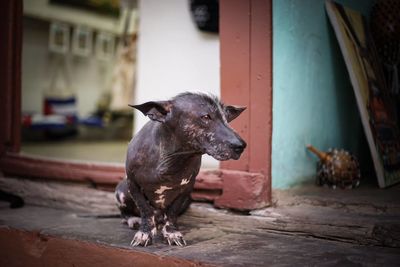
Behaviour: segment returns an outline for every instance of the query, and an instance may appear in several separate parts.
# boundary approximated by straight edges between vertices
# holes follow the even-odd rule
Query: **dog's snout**
[[[236,153],[239,154],[243,152],[246,147],[246,143],[244,141],[240,140],[236,140],[235,142],[231,142],[230,144],[230,148]]]

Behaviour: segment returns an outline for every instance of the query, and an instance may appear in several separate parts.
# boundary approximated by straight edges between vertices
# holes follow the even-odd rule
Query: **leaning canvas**
[[[366,24],[365,18],[358,12],[345,7],[332,1],[326,1],[326,7],[327,13],[334,30],[342,52],[354,91],[364,130],[370,149],[378,182],[381,188],[392,185],[400,181],[400,132],[392,111],[391,101],[386,93],[386,85],[382,71],[378,61],[376,50],[369,33]]]

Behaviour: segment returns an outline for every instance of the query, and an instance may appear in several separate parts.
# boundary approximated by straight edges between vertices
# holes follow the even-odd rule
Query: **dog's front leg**
[[[187,244],[182,234],[178,230],[177,220],[178,216],[185,211],[188,207],[190,203],[190,198],[189,194],[185,194],[180,196],[176,199],[174,201],[168,209],[165,215],[166,215],[165,223],[162,229],[163,236],[169,245],[174,245],[183,246]]]
[[[141,219],[141,223],[139,229],[134,236],[131,242],[131,246],[137,246],[139,245],[146,246],[151,242],[153,238],[156,234],[157,230],[155,221],[154,210],[148,202],[145,197],[140,191],[137,185],[133,182],[128,180],[129,186],[129,192],[137,207],[140,213]]]

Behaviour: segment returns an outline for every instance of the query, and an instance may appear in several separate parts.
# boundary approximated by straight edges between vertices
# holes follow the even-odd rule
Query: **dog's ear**
[[[241,107],[228,105],[224,107],[224,110],[227,121],[230,122],[239,116],[246,108],[247,107]]]
[[[156,101],[149,101],[151,102],[147,102],[140,105],[129,105],[129,106],[139,110],[140,111],[146,116],[147,116],[152,120],[160,122],[165,122],[167,114],[169,113],[172,105],[169,101],[160,101],[154,102]]]

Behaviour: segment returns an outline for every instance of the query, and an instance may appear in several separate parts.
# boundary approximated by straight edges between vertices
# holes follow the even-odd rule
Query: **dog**
[[[126,162],[126,169],[127,179],[122,180],[116,187],[116,192],[117,203],[123,217],[131,228],[139,224],[139,228],[132,240],[131,246],[148,246],[157,234],[157,230],[161,230],[162,236],[169,245],[185,246],[186,242],[182,235],[178,230],[177,217],[186,210],[190,203],[190,195],[200,168],[202,155],[207,154],[221,161],[232,159],[237,160],[245,149],[246,143],[228,124],[245,110],[245,107],[240,107],[223,104],[217,97],[207,94],[186,92],[166,101],[153,101],[138,105],[129,105],[141,112],[151,120],[133,137],[128,146]]]

